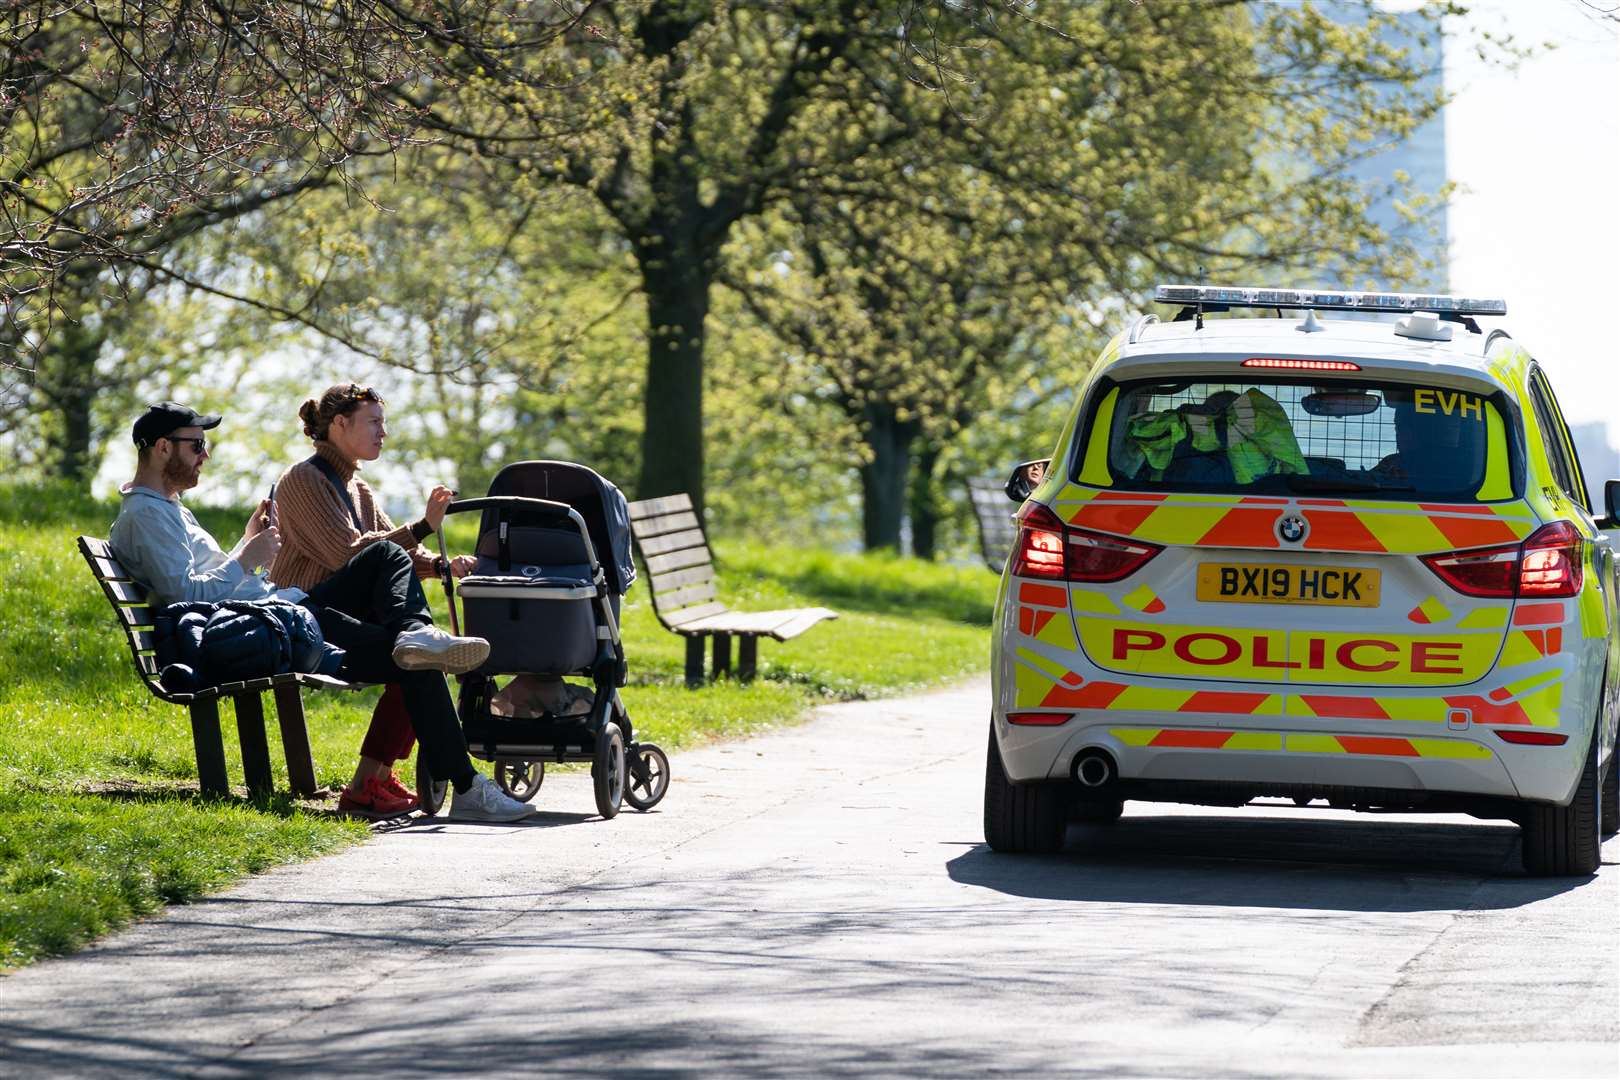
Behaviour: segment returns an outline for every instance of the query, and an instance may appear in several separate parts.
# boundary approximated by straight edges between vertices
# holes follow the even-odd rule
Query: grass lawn
[[[64,489],[0,485],[0,868],[0,971],[72,949],[166,903],[184,902],[273,865],[309,858],[366,839],[364,825],[331,814],[333,804],[302,804],[280,795],[266,802],[199,800],[186,711],[150,696],[135,676],[127,646],[73,541],[81,533],[104,537],[118,507]],[[904,559],[720,543],[721,597],[737,608],[827,606],[842,614],[789,643],[760,642],[760,678],[748,687],[725,681],[693,692],[684,687],[684,641],[656,624],[644,585],[627,595],[622,622],[631,683],[621,692],[641,737],[673,750],[797,720],[814,703],[888,695],[956,680],[986,668],[995,579],[981,567],[944,567]],[[318,778],[335,789],[347,781],[378,689],[355,694],[307,694],[305,700]],[[245,512],[202,512],[198,517],[227,547],[239,534]],[[221,704],[232,781],[242,780],[230,705]],[[288,788],[273,721],[268,725],[280,792]],[[429,588],[443,621],[442,589]]]

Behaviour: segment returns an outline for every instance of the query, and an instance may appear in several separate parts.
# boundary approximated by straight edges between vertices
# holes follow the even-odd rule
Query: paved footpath
[[[1620,1073],[1620,917],[1616,842],[1595,880],[1537,882],[1518,873],[1516,830],[1460,817],[1370,816],[1272,806],[1234,811],[1133,803],[1117,826],[1072,828],[1066,853],[1053,858],[999,857],[984,849],[979,821],[988,684],[981,681],[943,694],[825,708],[806,726],[674,757],[675,784],[659,812],[595,821],[585,776],[549,777],[530,825],[481,827],[420,820],[330,859],[270,873],[122,933],[85,952],[0,979],[0,1075],[183,1076],[337,1075],[406,1076],[518,1073],[799,1076],[988,1074],[1227,1077],[1612,1077]]]

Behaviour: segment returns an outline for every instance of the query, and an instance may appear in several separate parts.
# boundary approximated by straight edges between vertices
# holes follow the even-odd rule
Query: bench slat
[[[698,606],[666,616],[664,621],[673,629],[678,629],[685,633],[687,622],[700,621],[707,617],[725,613],[730,610],[723,604],[717,602]]]
[[[635,529],[636,535],[645,538],[650,538],[678,532],[701,529],[700,523],[691,511],[676,514],[648,518],[636,523]]]
[[[693,529],[639,540],[643,557],[647,558],[668,552],[685,548],[706,547],[702,530]]]
[[[666,612],[673,612],[679,609],[689,607],[715,599],[717,595],[716,588],[712,582],[706,582],[657,595],[659,609]]]
[[[104,589],[117,603],[143,605],[147,604],[147,597],[145,591],[140,585],[126,581],[115,581],[102,579],[101,583]]]
[[[148,676],[155,680],[158,674],[156,656],[150,653],[135,653],[134,657],[137,668],[144,676]]]
[[[81,551],[90,556],[113,557],[110,545],[107,541],[99,538],[80,536],[78,540]]]
[[[692,505],[689,495],[684,492],[673,495],[632,502],[628,504],[631,521],[638,521],[644,518],[692,509]]]
[[[131,575],[115,558],[98,556],[92,560],[97,576],[102,580],[133,580]]]
[[[655,594],[693,584],[714,580],[715,574],[712,564],[705,564],[693,567],[668,571],[655,575],[649,575],[651,588]]]
[[[820,621],[839,617],[836,612],[823,608],[789,609],[761,612],[729,612],[682,623],[681,630],[686,633],[699,632],[761,635],[784,641],[801,634]]]
[[[693,566],[710,564],[711,558],[707,549],[688,549],[664,555],[653,556],[645,560],[649,573],[655,575],[663,571]]]
[[[132,647],[138,652],[144,653],[155,652],[155,641],[153,633],[149,630],[144,629],[130,628],[128,632]]]
[[[142,605],[120,606],[114,607],[126,628],[135,629],[148,628],[152,626],[152,615],[150,605]]]

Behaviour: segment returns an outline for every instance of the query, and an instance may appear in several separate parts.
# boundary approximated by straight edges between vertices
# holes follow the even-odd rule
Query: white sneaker
[[[431,669],[457,674],[468,672],[483,664],[490,652],[490,643],[484,638],[454,636],[434,626],[429,625],[399,634],[392,650],[392,660],[401,668],[408,670]]]
[[[467,791],[453,793],[449,816],[451,820],[508,822],[518,820],[531,814],[534,808],[528,804],[510,798],[492,781],[480,773],[475,773],[475,779]]]

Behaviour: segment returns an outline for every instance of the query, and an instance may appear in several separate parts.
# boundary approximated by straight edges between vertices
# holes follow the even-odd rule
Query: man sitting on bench
[[[256,509],[235,549],[227,555],[180,502],[180,493],[196,486],[210,451],[205,433],[222,421],[171,401],[151,405],[132,428],[138,455],[136,476],[123,490],[123,503],[108,539],[120,562],[149,590],[156,605],[187,601],[284,599],[307,607],[315,616],[327,640],[347,652],[338,676],[351,682],[400,683],[410,719],[432,775],[447,779],[455,788],[450,817],[466,820],[511,821],[528,815],[533,807],[508,797],[491,781],[474,770],[443,674],[476,669],[488,657],[489,643],[482,638],[453,636],[433,626],[426,599],[408,554],[394,542],[372,543],[309,593],[295,588],[276,590],[264,577],[280,546],[278,530],[269,520],[267,500]]]

